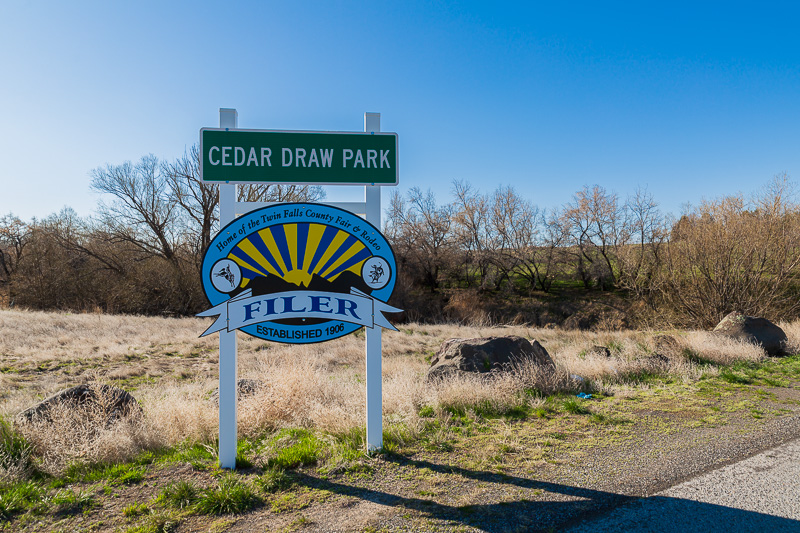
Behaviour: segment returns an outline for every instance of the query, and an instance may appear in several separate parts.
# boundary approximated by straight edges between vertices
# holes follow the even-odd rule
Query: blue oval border
[[[396,262],[393,250],[385,236],[374,226],[359,216],[349,211],[328,205],[313,203],[281,203],[251,211],[237,218],[222,228],[212,240],[204,256],[202,267],[202,285],[206,296],[212,307],[229,300],[229,295],[216,290],[211,283],[211,267],[220,259],[227,257],[231,249],[251,234],[272,226],[300,223],[311,223],[327,225],[342,230],[348,231],[376,255],[384,258],[390,265],[392,276],[388,284],[381,289],[372,291],[371,296],[386,303],[394,291],[397,273]],[[332,340],[355,332],[363,326],[336,320],[331,320],[323,323],[305,326],[276,324],[269,322],[244,327],[240,330],[259,339],[290,344],[310,344]],[[334,221],[337,217],[350,223],[350,228],[326,222],[321,222],[319,218],[308,216],[309,211],[319,215],[332,215]],[[278,332],[285,332],[285,336],[270,336],[258,330],[271,329]],[[320,331],[324,334],[311,340],[307,336],[311,329]],[[290,210],[300,208],[300,216],[287,216]],[[326,328],[338,328],[343,324],[343,328],[335,333],[326,333]],[[375,240],[374,245],[364,238],[369,237]],[[268,221],[269,215],[281,214]],[[300,336],[306,331],[305,339]],[[353,232],[356,227],[359,231]]]

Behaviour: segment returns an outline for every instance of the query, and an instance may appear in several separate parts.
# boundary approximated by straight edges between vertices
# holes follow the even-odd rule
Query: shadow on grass
[[[620,530],[616,525],[607,531],[643,531],[666,532],[691,531],[724,531],[728,533],[743,531],[800,531],[800,521],[689,500],[663,497],[642,498],[489,472],[472,470],[410,459],[394,454],[386,459],[401,466],[410,466],[443,474],[459,476],[488,485],[498,485],[506,488],[508,494],[519,495],[519,490],[529,490],[528,499],[522,494],[518,500],[495,503],[478,503],[460,506],[437,503],[431,499],[403,496],[388,492],[321,479],[301,473],[295,473],[295,482],[308,486],[390,507],[418,511],[423,518],[439,520],[451,526],[468,526],[485,532],[561,531],[566,527],[576,526],[576,531],[582,531],[582,523],[622,506],[624,510],[645,506],[650,513],[641,513],[647,520],[643,522],[634,513]],[[597,529],[588,523],[590,531],[606,531]]]

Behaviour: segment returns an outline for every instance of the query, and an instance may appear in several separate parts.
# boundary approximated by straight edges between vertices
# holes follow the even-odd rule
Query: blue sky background
[[[678,214],[682,204],[724,194],[753,191],[781,172],[800,178],[800,41],[796,34],[800,11],[791,3],[670,3],[654,7],[642,3],[470,2],[441,4],[437,2],[7,2],[0,3],[0,99],[4,121],[0,134],[0,215],[13,212],[25,219],[45,216],[69,205],[85,216],[94,210],[98,197],[89,190],[91,168],[136,159],[148,153],[172,160],[197,141],[200,127],[217,127],[219,107],[238,108],[240,128],[361,131],[365,110],[382,113],[382,129],[400,134],[401,191],[413,186],[432,189],[440,201],[448,201],[453,179],[463,179],[486,191],[507,183],[544,208],[562,204],[584,185],[600,184],[624,197],[638,186],[647,187],[666,211]],[[329,190],[329,199],[354,199],[355,191]]]

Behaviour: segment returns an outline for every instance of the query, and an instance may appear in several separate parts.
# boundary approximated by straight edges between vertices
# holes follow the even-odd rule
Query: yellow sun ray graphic
[[[315,274],[331,282],[346,270],[360,276],[363,263],[371,256],[369,249],[353,235],[344,229],[317,223],[298,223],[272,226],[249,235],[234,247],[228,256],[242,267],[242,287],[246,287],[251,280],[258,277],[277,276],[288,282],[301,286],[308,286]]]

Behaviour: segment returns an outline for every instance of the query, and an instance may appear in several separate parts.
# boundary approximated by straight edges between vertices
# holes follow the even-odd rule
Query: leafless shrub
[[[665,304],[679,310],[690,320],[705,327],[713,327],[728,313],[735,310],[748,314],[775,319],[793,315],[800,307],[796,294],[796,278],[800,264],[800,217],[791,184],[785,176],[779,176],[763,191],[747,200],[742,196],[731,196],[716,200],[704,201],[700,206],[691,209],[676,223],[667,249],[665,278],[658,288]]]
[[[696,358],[722,365],[729,365],[739,361],[759,362],[766,357],[765,351],[758,345],[702,331],[691,331],[682,339],[689,351],[684,354],[690,358]]]
[[[463,325],[480,326],[489,326],[492,322],[490,314],[485,308],[480,296],[475,290],[457,291],[450,295],[448,302],[443,309],[447,317],[452,320]]]
[[[791,353],[796,354],[800,354],[800,321],[788,322],[782,321],[777,324],[785,331],[788,340],[787,345],[787,350]]]
[[[209,393],[216,386],[214,382],[197,381],[186,384],[173,384],[172,386],[142,389],[139,398],[142,404],[147,422],[145,430],[157,437],[156,444],[163,446],[176,445],[184,441],[197,442],[207,444],[213,443],[218,435],[218,408],[209,398]]]
[[[110,420],[100,392],[97,401],[78,406],[66,404],[54,405],[49,411],[47,417],[37,417],[19,426],[21,432],[31,444],[38,461],[40,470],[56,475],[62,473],[67,466],[74,462],[95,463],[127,462],[143,450],[157,447],[162,443],[148,425],[147,420],[137,412],[131,412],[124,416]],[[108,397],[106,401],[111,402],[114,398]]]

